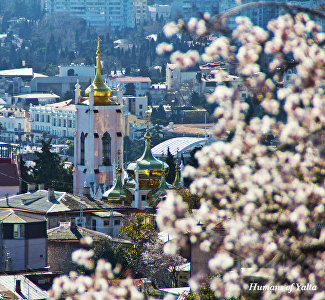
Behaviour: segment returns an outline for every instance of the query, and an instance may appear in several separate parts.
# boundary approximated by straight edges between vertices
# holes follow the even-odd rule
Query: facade
[[[43,0],[43,6],[48,14],[59,13],[61,14],[66,13],[72,16],[83,18],[91,26],[110,26],[114,30],[120,30],[126,28],[133,28],[135,24],[135,17],[133,0],[122,0],[90,1],[69,0],[65,1],[59,0]]]
[[[74,172],[73,187],[74,194],[82,194],[84,186],[90,187],[92,196],[96,194],[100,185],[112,186],[114,173],[114,164],[123,163],[122,111],[121,107],[118,103],[116,97],[112,97],[112,92],[104,82],[101,73],[100,48],[98,44],[97,54],[96,75],[91,86],[86,89],[85,93],[86,97],[82,98],[79,84],[76,85],[75,93],[76,113],[75,135],[74,142],[75,147],[74,160],[74,164],[75,168]]]
[[[72,262],[71,258],[72,252],[80,248],[80,239],[88,236],[92,237],[95,244],[99,241],[103,239],[107,239],[113,242],[120,242],[129,247],[130,242],[125,240],[119,239],[113,239],[107,235],[94,230],[90,230],[76,225],[70,222],[61,222],[59,226],[48,230],[48,256],[50,268],[51,271],[61,271],[65,273],[68,273],[73,270],[76,270],[77,265]]]
[[[149,93],[151,86],[151,79],[148,77],[138,77],[126,76],[124,77],[110,78],[108,82],[108,85],[112,88],[117,89],[120,87],[124,89],[127,84],[134,84],[135,88],[136,95],[137,97],[141,96],[145,96],[148,91]]]
[[[29,111],[30,115],[31,122],[31,132],[34,133],[35,138],[35,142],[37,133],[42,134],[40,133],[45,132],[55,138],[71,138],[72,140],[75,130],[75,125],[76,107],[72,100],[43,106],[31,106]]]
[[[65,98],[66,92],[70,93],[74,88],[77,80],[82,89],[84,89],[88,86],[90,81],[93,79],[94,75],[84,76],[79,76],[76,75],[72,76],[61,76],[39,77],[35,77],[30,83],[32,92],[53,93]]]
[[[87,76],[91,77],[95,76],[95,66],[92,66],[86,65],[82,63],[80,64],[81,65],[72,63],[73,64],[67,65],[59,66],[59,77],[74,76]]]
[[[20,185],[19,168],[17,163],[10,158],[1,158],[0,156],[0,197],[15,195],[19,193],[20,191]]]
[[[200,68],[198,67],[193,67],[183,70],[182,70],[175,64],[171,64],[167,63],[166,68],[166,80],[167,90],[179,88],[181,84],[188,81],[192,81],[196,80],[196,78],[199,71],[200,73]]]
[[[2,242],[3,246],[1,250],[3,259],[0,266],[1,271],[17,271],[46,268],[47,264],[47,245],[46,222],[45,217],[19,211],[7,210],[4,211],[0,212],[0,224],[2,231]]]
[[[167,85],[165,84],[152,84],[150,91],[152,105],[158,105],[162,104],[163,101],[166,94],[167,89]]]
[[[31,129],[31,123],[30,116],[28,112],[22,108],[18,109],[4,109],[0,110],[0,122],[1,126],[0,133],[0,140],[6,142],[22,143],[28,141],[30,135]]]
[[[137,26],[142,25],[148,20],[148,9],[147,0],[134,0],[135,19],[135,23]]]
[[[204,13],[206,12],[211,14],[209,15],[214,15],[218,13],[219,9],[219,6],[218,1],[212,0],[174,0],[172,3],[171,7],[172,17],[176,18],[180,16],[185,17],[183,18],[188,19],[191,17],[198,17],[200,13]]]
[[[138,97],[128,96],[124,96],[123,99],[123,113],[125,114],[129,114],[127,113],[134,115],[138,118],[143,119],[148,109],[148,97],[146,96]]]
[[[165,21],[169,20],[169,19],[171,15],[171,6],[169,5],[162,5],[154,4],[156,5],[148,6],[148,18],[152,21],[160,20]]]

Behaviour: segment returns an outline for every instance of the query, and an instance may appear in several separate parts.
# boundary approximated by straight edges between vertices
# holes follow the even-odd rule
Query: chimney
[[[33,193],[31,192],[35,192],[35,184],[28,183],[27,185],[28,191],[28,192]]]
[[[55,188],[51,187],[49,188],[48,189],[48,201],[50,201],[50,202],[55,200],[55,196],[54,189]]]
[[[38,190],[44,190],[44,184],[42,183],[43,184],[38,184]]]
[[[83,195],[90,199],[91,198],[90,191],[90,187],[88,186],[84,186],[83,189]]]
[[[17,293],[21,293],[21,280],[16,279],[15,290]]]

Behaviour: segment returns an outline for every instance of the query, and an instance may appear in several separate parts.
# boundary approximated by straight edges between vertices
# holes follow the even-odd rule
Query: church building
[[[104,81],[101,72],[101,54],[98,40],[96,68],[96,73],[93,83],[85,90],[85,97],[81,96],[80,84],[76,83],[75,93],[76,115],[76,130],[74,140],[75,145],[74,150],[74,164],[73,193],[79,195],[83,193],[85,188],[90,190],[91,197],[96,198],[100,198],[106,188],[113,185],[115,171],[115,167],[118,162],[123,165],[123,139],[121,131],[122,113],[121,107],[116,97],[112,97],[112,92]]]

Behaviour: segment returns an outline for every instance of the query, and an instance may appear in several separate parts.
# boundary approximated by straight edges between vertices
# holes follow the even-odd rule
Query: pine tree
[[[174,182],[175,178],[175,165],[174,158],[169,149],[169,147],[168,146],[166,162],[169,166],[169,171],[166,177],[166,181],[171,184]]]
[[[44,139],[42,142],[42,147],[40,152],[35,152],[37,157],[35,161],[34,159],[35,166],[31,168],[33,177],[33,181],[36,183],[44,183],[46,188],[52,187],[56,190],[72,192],[72,168],[64,168],[64,161],[62,161],[57,153],[51,152],[51,138],[47,143]]]

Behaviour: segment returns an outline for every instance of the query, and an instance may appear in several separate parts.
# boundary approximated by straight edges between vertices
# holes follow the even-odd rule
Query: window
[[[68,120],[68,128],[71,128],[72,126],[72,121],[70,120]]]
[[[14,224],[14,238],[23,238],[25,235],[25,229],[24,224]]]
[[[110,225],[110,221],[108,220],[104,220],[104,226],[109,226]]]
[[[143,107],[142,103],[140,106],[139,104],[139,109],[142,109]]]
[[[81,133],[80,142],[80,165],[84,165],[85,163],[85,136],[83,132]]]
[[[142,195],[141,198],[142,201],[146,201],[146,195]]]
[[[97,226],[96,221],[94,218],[92,221],[92,230],[95,230],[96,232],[96,224]]]
[[[116,226],[120,225],[120,221],[121,220],[117,219],[115,220],[114,221],[114,225]]]
[[[111,164],[111,138],[108,132],[105,132],[102,138],[102,165],[106,166],[110,166]]]

